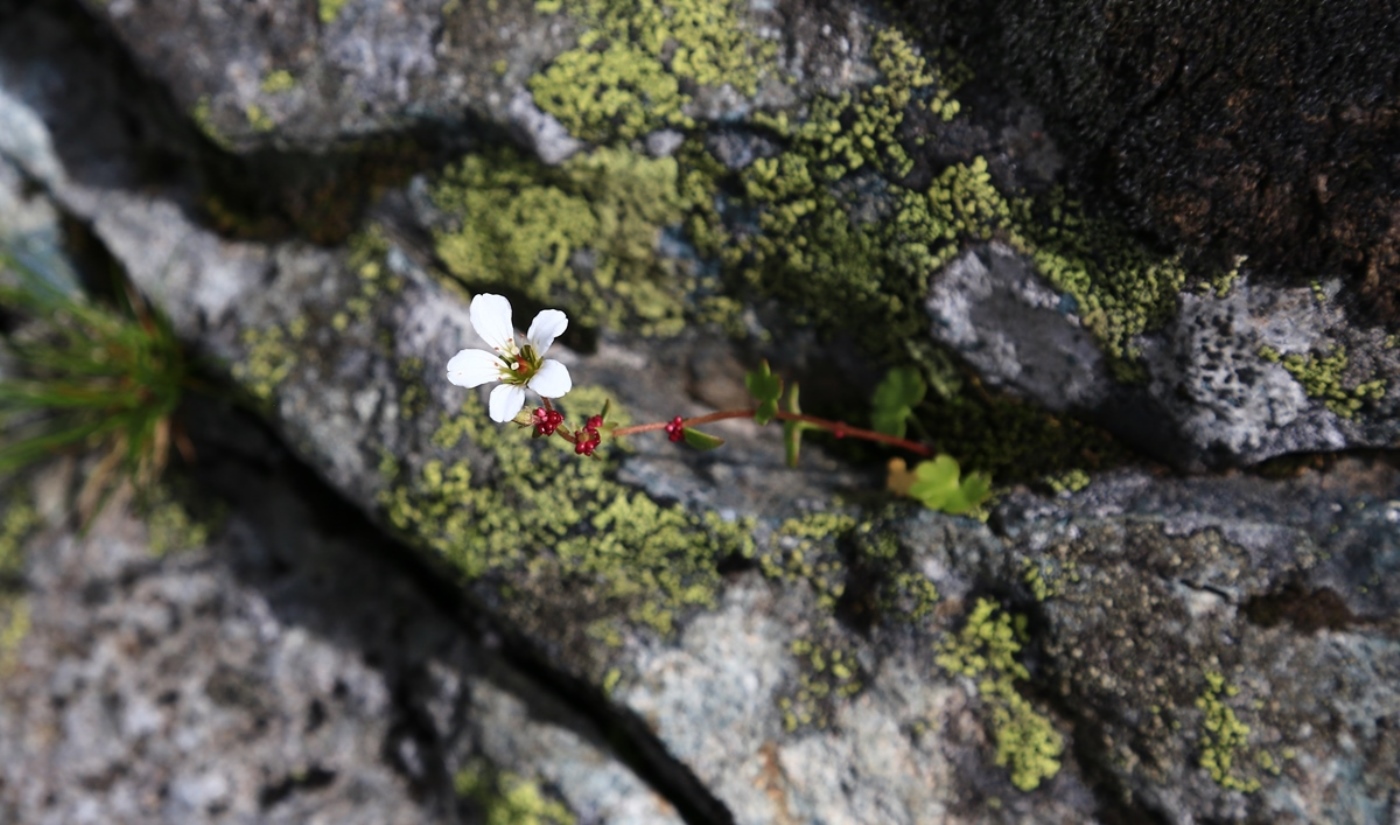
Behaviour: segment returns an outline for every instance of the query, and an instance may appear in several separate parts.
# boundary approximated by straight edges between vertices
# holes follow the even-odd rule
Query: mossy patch
[[[433,192],[437,205],[457,220],[458,228],[436,233],[436,250],[452,275],[470,289],[497,288],[520,295],[537,305],[565,307],[574,321],[586,327],[608,326],[659,335],[680,331],[687,283],[673,262],[662,261],[656,253],[664,229],[679,225],[683,216],[675,159],[654,159],[623,149],[606,148],[574,157],[558,168],[547,167],[506,149],[466,157],[440,180]]]
[[[840,556],[835,543],[857,524],[850,516],[837,513],[820,513],[785,521],[775,533],[768,547],[758,554],[759,569],[767,578],[787,582],[805,581],[813,587],[820,607],[831,611],[845,591],[846,565]]]
[[[29,599],[25,595],[15,596],[0,596],[0,676],[8,676],[16,668],[19,648],[31,629],[31,607]]]
[[[15,501],[7,507],[0,522],[0,579],[16,576],[21,572],[23,565],[23,542],[30,532],[39,525],[39,518],[31,503],[10,491]]]
[[[335,21],[350,0],[318,0],[318,17],[323,24],[329,24]]]
[[[233,142],[215,126],[212,105],[209,97],[201,97],[191,111],[191,118],[201,133],[219,148],[225,151],[233,151]]]
[[[261,91],[267,94],[277,94],[289,91],[295,87],[296,83],[292,74],[286,70],[273,70],[264,76],[260,84]]]
[[[1223,675],[1215,670],[1205,673],[1206,687],[1195,703],[1202,712],[1200,765],[1209,772],[1213,780],[1225,788],[1248,793],[1259,790],[1261,784],[1257,777],[1240,775],[1237,755],[1246,745],[1251,728],[1239,720],[1234,711],[1223,701],[1238,694],[1238,689],[1227,684]]]
[[[250,328],[244,330],[241,337],[247,353],[244,359],[235,363],[232,368],[233,375],[254,398],[262,402],[268,402],[278,385],[288,377],[297,362],[295,345],[306,332],[305,320],[291,322],[286,327],[275,325],[260,329]]]
[[[562,54],[528,83],[538,107],[559,119],[574,136],[591,141],[629,140],[666,126],[687,127],[694,124],[682,109],[691,100],[690,87],[731,85],[748,97],[755,93],[760,78],[772,66],[774,46],[751,35],[739,19],[746,4],[735,0],[539,0],[536,11],[552,13],[564,10],[588,27],[575,48]]]
[[[719,561],[732,554],[752,556],[751,524],[726,522],[716,514],[692,515],[678,505],[662,505],[612,479],[613,460],[580,460],[561,439],[531,440],[513,428],[492,424],[474,394],[463,407],[463,415],[444,421],[432,442],[447,454],[463,439],[490,456],[490,469],[472,466],[467,460],[435,459],[425,463],[417,477],[384,491],[380,499],[390,523],[434,549],[471,580],[530,582],[529,587],[576,608],[572,621],[581,627],[595,617],[623,616],[660,634],[670,634],[684,611],[713,605],[720,585]],[[600,411],[606,396],[595,388],[576,388],[559,406],[573,421]],[[516,592],[512,606],[530,612],[530,595]]]
[[[1123,455],[1102,432],[1074,420],[1047,416],[1041,409],[959,384],[948,362],[930,343],[924,303],[931,277],[970,243],[999,239],[1034,257],[1047,278],[1069,293],[1080,315],[1129,377],[1133,337],[1169,317],[1185,274],[1173,259],[1143,249],[1112,224],[1080,216],[1078,206],[1057,192],[1038,199],[1008,196],[996,190],[983,157],[933,170],[919,167],[915,149],[932,138],[940,120],[918,112],[955,112],[951,81],[920,55],[896,29],[879,29],[873,36],[871,56],[883,80],[856,92],[812,101],[802,122],[760,113],[750,120],[782,142],[783,151],[732,171],[706,160],[694,141],[680,156],[690,212],[686,225],[698,250],[725,263],[731,292],[778,299],[796,322],[851,337],[869,353],[888,362],[919,362],[938,393],[918,413],[923,433],[967,467],[993,472],[1000,480],[1032,480],[1070,468],[1097,469]]]
[[[488,825],[574,825],[576,818],[562,801],[550,795],[536,782],[511,772],[493,769],[480,760],[476,760],[457,772],[453,777],[454,789],[458,797],[467,800],[482,811],[480,820]]]
[[[864,685],[862,674],[853,652],[841,644],[812,638],[798,638],[790,644],[790,651],[798,663],[798,681],[791,691],[777,699],[785,730],[790,733],[802,728],[824,728],[829,726],[836,704],[850,699],[859,693]]]
[[[936,662],[950,672],[977,680],[978,692],[989,714],[988,721],[996,746],[995,764],[1009,768],[1012,783],[1021,791],[1030,791],[1059,772],[1064,747],[1063,738],[1046,717],[1042,716],[1016,688],[1016,682],[1028,680],[1029,672],[1016,658],[1026,641],[1026,619],[1003,611],[993,600],[979,599],[961,631],[940,643]]]
[[[1318,352],[1281,354],[1278,350],[1266,345],[1259,349],[1259,356],[1267,361],[1281,364],[1301,385],[1308,396],[1322,401],[1327,408],[1340,417],[1351,419],[1368,404],[1385,397],[1388,382],[1382,378],[1360,382],[1351,387],[1345,386],[1344,378],[1349,366],[1349,359],[1345,347],[1336,346],[1327,354]]]
[[[147,527],[149,549],[154,556],[161,557],[174,553],[197,550],[207,546],[211,536],[219,527],[225,515],[223,508],[218,506],[199,508],[202,512],[198,515],[166,485],[158,485],[148,499],[142,503],[140,510]]]

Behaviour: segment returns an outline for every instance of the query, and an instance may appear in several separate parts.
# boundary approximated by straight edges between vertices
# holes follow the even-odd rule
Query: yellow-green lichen
[[[23,565],[22,542],[39,523],[38,515],[34,508],[26,500],[17,500],[5,510],[3,518],[0,522],[0,577],[17,575]]]
[[[985,158],[944,168],[927,187],[916,189],[901,186],[914,165],[905,145],[918,142],[905,125],[913,101],[949,101],[947,83],[894,29],[882,29],[874,35],[871,54],[883,80],[859,92],[813,102],[807,119],[795,126],[783,115],[753,118],[785,137],[790,148],[779,156],[757,160],[740,174],[743,191],[760,209],[758,237],[738,239],[747,254],[745,271],[754,286],[787,299],[821,326],[866,330],[865,343],[878,353],[896,354],[923,334],[922,300],[930,275],[957,255],[966,242],[1001,238],[1034,259],[1043,276],[1074,299],[1074,311],[1128,375],[1127,365],[1137,357],[1132,338],[1170,319],[1187,275],[1175,257],[1152,254],[1110,221],[1085,217],[1080,207],[1058,190],[1040,198],[1011,198],[995,189]],[[873,172],[849,196],[835,183]],[[870,201],[883,201],[885,214],[871,216]]]
[[[433,190],[436,203],[459,222],[459,228],[436,234],[436,249],[453,276],[472,289],[499,288],[516,293],[541,306],[563,306],[580,325],[631,329],[646,334],[672,334],[681,330],[684,286],[675,269],[657,258],[656,251],[663,229],[680,224],[682,213],[677,187],[677,164],[673,158],[652,159],[623,149],[605,148],[575,157],[558,168],[547,167],[510,152],[466,156]]]
[[[1020,199],[1011,204],[1019,227],[1013,243],[1031,255],[1043,277],[1074,298],[1074,310],[1084,326],[1096,336],[1115,361],[1120,377],[1130,377],[1139,355],[1132,339],[1169,321],[1177,310],[1178,296],[1187,283],[1187,274],[1178,257],[1155,254],[1130,237],[1124,228],[1106,219],[1086,217],[1078,203],[1068,198],[1060,189],[1041,199]]]
[[[292,74],[286,70],[274,70],[265,75],[260,84],[261,91],[267,94],[276,94],[289,91],[295,87],[295,80]]]
[[[264,111],[258,104],[250,103],[245,106],[245,115],[249,124],[254,131],[261,132],[267,132],[275,128],[275,123]]]
[[[31,629],[31,607],[29,599],[24,595],[16,596],[7,594],[0,597],[0,677],[7,676],[12,673],[16,666],[20,646]]]
[[[1061,472],[1049,475],[1044,478],[1044,482],[1054,493],[1058,494],[1079,492],[1087,487],[1091,482],[1091,478],[1087,472],[1078,468],[1073,468]]]
[[[228,151],[232,149],[233,145],[229,138],[217,129],[213,122],[212,104],[208,97],[201,97],[196,103],[191,113],[191,117],[199,130],[212,142],[221,149]]]
[[[535,781],[513,773],[494,770],[478,760],[459,770],[454,776],[454,789],[459,797],[470,799],[482,809],[482,821],[487,825],[574,825],[576,819],[564,803],[547,795]]]
[[[913,569],[909,561],[904,558],[899,543],[889,532],[879,530],[874,524],[866,522],[855,530],[855,544],[860,554],[858,562],[870,569],[876,582],[875,604],[884,615],[898,617],[901,621],[918,622],[931,614],[939,599],[937,588],[931,580],[919,570]]]
[[[278,325],[261,329],[251,328],[244,330],[241,339],[248,352],[244,360],[234,363],[232,370],[234,376],[253,397],[261,401],[269,400],[277,386],[286,379],[296,364],[295,344],[299,337]]]
[[[155,500],[149,503],[143,514],[147,526],[149,549],[152,554],[159,557],[175,552],[200,549],[208,544],[212,526],[210,522],[194,517],[184,505],[170,496],[168,491],[161,491]]]
[[[318,13],[320,21],[324,24],[329,24],[336,20],[343,8],[350,0],[318,0]]]
[[[781,581],[805,581],[815,589],[819,606],[827,610],[833,609],[845,590],[846,566],[835,549],[836,541],[856,524],[853,518],[837,513],[818,513],[784,521],[766,551],[758,555],[759,569],[766,577]]]
[[[791,732],[804,727],[825,727],[830,724],[833,702],[854,697],[862,688],[859,666],[852,653],[836,646],[805,637],[793,641],[788,648],[799,664],[798,682],[790,695],[779,696],[778,703],[786,731]]]
[[[412,419],[422,412],[428,401],[428,390],[424,380],[425,366],[421,358],[411,355],[399,361],[396,371],[403,387],[398,402],[398,411],[400,416],[406,419]]]
[[[537,106],[558,118],[575,136],[600,143],[616,138],[628,140],[666,126],[688,127],[693,123],[681,110],[691,100],[686,85],[718,86],[728,83],[745,95],[754,95],[759,79],[772,63],[773,45],[756,39],[739,20],[745,4],[732,0],[540,0],[535,6],[540,13],[554,13],[565,8],[588,27],[575,48],[558,56],[548,67],[528,82]]]
[[[979,599],[962,630],[941,642],[936,658],[938,664],[950,672],[977,680],[978,692],[989,713],[988,723],[996,744],[996,765],[1010,768],[1011,782],[1022,791],[1031,791],[1060,771],[1064,742],[1048,719],[1038,713],[1031,704],[1016,688],[1015,683],[1029,678],[1029,672],[1016,658],[1026,640],[1024,616],[1014,616],[1005,612],[991,599]]]
[[[1240,775],[1236,765],[1236,756],[1246,745],[1251,728],[1239,720],[1235,713],[1223,700],[1238,695],[1238,688],[1227,684],[1222,673],[1215,671],[1205,673],[1206,689],[1194,702],[1203,714],[1200,733],[1201,741],[1200,765],[1209,772],[1213,780],[1225,788],[1248,793],[1260,789],[1260,781],[1254,777]]]
[[[612,461],[579,459],[562,439],[533,440],[489,422],[479,401],[472,396],[460,417],[446,421],[431,440],[445,450],[464,440],[491,456],[494,471],[479,475],[467,461],[428,460],[417,477],[383,492],[381,502],[391,523],[439,553],[472,580],[509,570],[544,588],[563,589],[607,615],[621,615],[663,634],[671,632],[681,611],[713,603],[720,581],[717,563],[730,554],[752,555],[751,524],[726,522],[715,513],[693,516],[677,505],[663,506],[611,479]],[[560,406],[573,422],[601,410],[604,394],[583,386],[572,391]]]
[[[1322,401],[1329,410],[1342,418],[1351,418],[1367,404],[1383,398],[1386,392],[1386,380],[1377,379],[1361,382],[1349,388],[1344,385],[1343,379],[1349,365],[1346,349],[1338,345],[1328,355],[1315,352],[1283,355],[1271,347],[1265,346],[1258,351],[1261,358],[1282,365],[1301,385],[1308,396]]]

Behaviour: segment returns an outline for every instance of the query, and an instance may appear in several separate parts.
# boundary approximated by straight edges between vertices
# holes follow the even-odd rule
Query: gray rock
[[[386,547],[371,533],[348,534],[345,519],[308,502],[293,478],[225,458],[206,463],[199,489],[230,496],[232,505],[211,527],[197,519],[170,536],[171,512],[190,518],[180,503],[166,502],[149,517],[134,513],[119,496],[82,538],[68,523],[47,526],[29,541],[26,602],[31,623],[5,679],[0,714],[0,812],[6,821],[32,823],[136,822],[209,823],[494,821],[523,804],[553,805],[583,823],[679,823],[673,809],[612,755],[600,731],[502,658],[474,619],[441,613],[413,580],[386,563]],[[258,439],[245,425],[207,409],[206,428],[245,451]],[[164,557],[151,550],[158,529]],[[271,448],[260,458],[287,461]]]
[[[1033,398],[1053,411],[1093,409],[1106,402],[1112,381],[1096,342],[1066,307],[1066,298],[1043,283],[1026,260],[1004,245],[996,244],[968,252],[948,265],[935,279],[927,303],[935,338],[961,355],[995,386],[1005,384]]]
[[[176,325],[263,413],[324,482],[436,567],[439,587],[480,606],[540,667],[596,695],[649,766],[676,779],[676,799],[721,822],[1371,821],[1395,814],[1395,470],[1384,463],[1347,462],[1283,481],[1237,476],[1174,480],[1140,470],[1095,480],[1084,492],[1052,499],[1012,490],[991,515],[990,524],[911,509],[877,496],[873,477],[809,446],[801,472],[784,470],[775,432],[740,421],[714,427],[729,442],[725,452],[681,452],[663,438],[637,438],[599,462],[574,461],[558,444],[534,442],[482,415],[482,391],[466,392],[444,381],[445,361],[459,348],[479,345],[463,297],[420,244],[425,227],[387,197],[352,248],[218,234],[185,210],[195,187],[174,168],[169,181],[141,181],[137,136],[122,126],[86,140],[77,123],[121,123],[102,63],[35,33],[34,18],[0,29],[0,77],[16,102],[0,115],[46,128],[7,154],[60,208],[92,229]],[[1184,462],[1213,449],[1251,450],[1255,417],[1276,414],[1255,398],[1248,356],[1256,340],[1289,354],[1342,342],[1356,371],[1394,370],[1374,330],[1343,326],[1324,312],[1311,326],[1290,319],[1293,294],[1236,284],[1237,294],[1182,304],[1167,340],[1183,345],[1142,343],[1149,380],[1134,389],[1158,416],[1137,416],[1191,449]],[[1066,406],[1123,403],[1117,388],[1101,397],[1102,369],[1077,332],[1072,314],[1004,250],[981,250],[987,260],[963,260],[934,298],[943,329],[1009,386],[1060,396]],[[605,391],[636,421],[702,411],[729,392],[714,365],[751,361],[739,346],[695,330],[661,341],[604,329],[550,351],[569,367],[577,388],[560,403],[576,421]],[[486,725],[473,740],[482,748],[519,728],[516,746],[486,753],[487,762],[545,777],[574,811],[641,810],[624,773],[592,786],[595,750],[566,744],[575,728]],[[861,15],[815,10],[792,21],[794,74],[837,91],[870,76]],[[282,672],[256,658],[264,613],[219,613],[207,631],[232,649],[215,694],[246,708],[279,708]],[[452,719],[467,680],[440,649],[474,648],[464,633],[423,634],[403,643],[430,720]],[[444,773],[435,740],[397,737],[386,750],[396,770],[354,759],[366,775],[410,782]],[[238,787],[191,762],[169,805],[204,806],[237,796]],[[100,700],[74,704],[73,723],[150,732],[161,711],[134,700],[128,713],[105,717]],[[1346,443],[1382,443],[1391,420],[1383,399],[1354,409]],[[522,691],[471,693],[482,712],[517,719]],[[374,15],[412,15],[423,10],[345,8],[329,30],[352,31]],[[1346,393],[1357,386],[1343,369],[1342,398],[1321,394],[1279,427],[1309,421],[1329,401],[1349,410]],[[156,613],[124,595],[111,610],[120,622],[158,625]],[[167,84],[187,89],[202,75],[140,57]],[[729,116],[749,103],[720,92],[699,102],[717,117]],[[17,84],[18,68],[46,66],[58,80],[50,88]],[[344,131],[320,116],[306,143],[400,116],[356,121]],[[750,165],[761,151],[744,138],[728,142],[731,162]],[[74,763],[94,771],[126,753],[98,748]],[[1257,340],[1217,328],[1250,325],[1260,307]],[[1165,400],[1187,389],[1181,413],[1160,416]],[[87,658],[63,672],[77,696]],[[514,760],[499,753],[557,754],[558,762]],[[313,649],[312,640],[272,635],[284,648]],[[1083,349],[1082,364],[1054,355],[1053,346]],[[315,90],[328,112],[348,100]],[[248,519],[249,529],[279,522],[274,513]],[[373,86],[373,101],[391,100],[391,85]],[[315,600],[289,593],[285,610]],[[379,613],[367,634],[389,634]],[[347,591],[346,617],[362,590]]]
[[[1081,326],[1074,299],[1053,289],[1035,273],[1034,263],[1005,246],[994,244],[964,253],[934,278],[926,304],[933,337],[958,353],[993,386],[1006,386],[1052,410],[1078,412],[1165,462],[1196,471],[1213,466],[1256,462],[1285,453],[1335,450],[1362,445],[1389,446],[1400,434],[1396,397],[1386,388],[1378,396],[1363,389],[1368,383],[1387,388],[1400,371],[1400,357],[1381,327],[1367,328],[1351,323],[1343,307],[1321,289],[1271,287],[1242,275],[1225,291],[1186,291],[1180,295],[1175,316],[1164,328],[1137,338],[1145,381],[1120,381],[1107,366],[1101,344]],[[1327,358],[1342,359],[1329,367]]]

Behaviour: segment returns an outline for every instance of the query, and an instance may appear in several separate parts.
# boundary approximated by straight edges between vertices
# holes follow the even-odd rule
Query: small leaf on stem
[[[778,401],[782,394],[783,383],[781,377],[772,374],[768,362],[763,360],[758,369],[748,372],[745,377],[745,385],[758,404],[755,414],[755,421],[760,425],[768,423],[775,416],[778,409]]]
[[[725,443],[723,439],[686,426],[683,430],[683,437],[686,444],[698,450],[710,450],[718,448]]]

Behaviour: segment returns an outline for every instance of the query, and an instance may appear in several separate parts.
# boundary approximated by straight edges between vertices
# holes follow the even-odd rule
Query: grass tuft
[[[7,328],[0,341],[8,357],[0,366],[0,475],[13,474],[39,460],[68,451],[96,449],[103,455],[78,497],[78,512],[86,523],[123,478],[140,489],[148,488],[164,470],[172,443],[180,440],[171,420],[187,382],[188,373],[182,350],[168,322],[150,309],[136,291],[123,281],[114,308],[93,301],[77,288],[48,278],[7,250],[0,247],[0,300]]]

